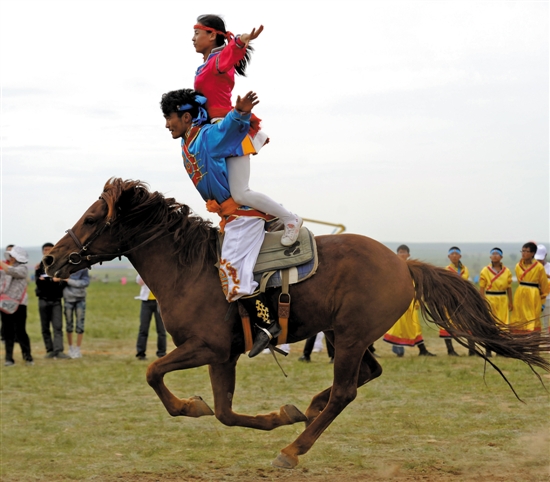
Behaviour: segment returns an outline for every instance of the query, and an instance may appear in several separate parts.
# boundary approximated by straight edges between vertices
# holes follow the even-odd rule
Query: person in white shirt
[[[156,354],[158,358],[163,357],[166,353],[166,331],[161,317],[156,298],[138,274],[135,281],[141,286],[140,295],[134,298],[141,300],[140,323],[136,347],[136,357],[140,360],[147,360],[146,355],[147,343],[151,319],[154,315],[156,324],[157,338],[157,350]]]

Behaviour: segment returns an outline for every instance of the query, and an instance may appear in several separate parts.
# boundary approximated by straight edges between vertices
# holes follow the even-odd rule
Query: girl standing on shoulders
[[[249,33],[235,36],[226,30],[224,20],[215,15],[202,15],[197,19],[192,40],[196,51],[203,55],[204,62],[196,71],[194,89],[207,97],[206,108],[212,123],[217,122],[232,110],[231,94],[235,84],[235,74],[244,76],[253,49],[248,44],[263,32],[263,25]],[[293,245],[298,236],[303,220],[264,194],[251,190],[249,186],[250,170],[250,154],[255,155],[269,140],[266,134],[260,130],[260,119],[252,115],[249,133],[243,141],[237,156],[226,158],[229,185],[232,198],[237,204],[250,207],[265,213],[278,217],[284,224],[284,232],[281,239],[281,245],[288,246]]]
[[[500,248],[496,247],[490,251],[490,256],[491,264],[483,268],[480,274],[479,283],[481,295],[486,298],[491,307],[491,311],[502,324],[508,325],[510,321],[508,312],[513,310],[512,289],[511,290],[512,281],[512,275],[510,270],[502,264],[503,251]],[[486,350],[486,356],[491,356],[491,350]]]

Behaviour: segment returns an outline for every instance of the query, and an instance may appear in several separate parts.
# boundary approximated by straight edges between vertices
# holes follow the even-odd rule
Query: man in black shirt
[[[63,352],[62,308],[61,301],[65,284],[61,279],[48,276],[45,272],[44,266],[41,261],[35,270],[36,292],[39,302],[39,311],[41,323],[42,334],[46,350],[46,358],[71,358]],[[47,255],[53,247],[53,243],[45,243],[42,247],[42,255]],[[53,342],[50,328],[50,323],[53,330]]]

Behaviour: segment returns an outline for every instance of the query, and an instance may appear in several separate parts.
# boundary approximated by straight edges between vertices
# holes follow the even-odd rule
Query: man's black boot
[[[444,338],[445,342],[449,356],[459,356],[459,355],[454,349],[452,342],[452,340],[448,338]]]
[[[264,293],[259,293],[251,297],[238,299],[242,304],[250,316],[251,324],[255,326],[257,334],[254,341],[253,346],[248,355],[251,358],[257,355],[267,348],[271,340],[276,337],[281,333],[281,328],[278,322],[274,320],[267,303],[266,298]]]

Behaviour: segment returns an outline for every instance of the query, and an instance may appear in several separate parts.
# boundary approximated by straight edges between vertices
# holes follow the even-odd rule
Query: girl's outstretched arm
[[[240,37],[241,42],[245,44],[245,47],[247,47],[250,41],[254,40],[255,39],[260,35],[264,28],[263,25],[259,25],[261,26],[257,29],[254,28],[249,34],[241,34]]]

